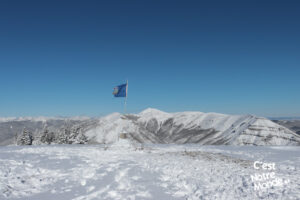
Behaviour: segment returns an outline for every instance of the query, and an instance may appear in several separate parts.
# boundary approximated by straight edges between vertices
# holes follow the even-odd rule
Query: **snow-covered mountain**
[[[103,143],[111,143],[117,140],[119,133],[127,133],[128,137],[135,141],[143,143],[175,143],[179,144],[190,143],[196,143],[206,145],[292,145],[300,145],[300,138],[296,133],[265,118],[256,117],[251,115],[228,115],[213,113],[190,112],[168,113],[155,109],[149,108],[137,114],[122,115],[118,113],[114,113],[105,117],[100,118],[96,126],[92,127],[85,132],[86,136],[92,141]]]
[[[251,115],[229,115],[214,113],[190,112],[167,113],[156,109],[149,108],[138,114],[131,114],[123,115],[119,113],[113,113],[104,117],[98,118],[46,118],[2,119],[0,123],[0,144],[4,145],[13,143],[13,138],[16,133],[21,134],[22,130],[25,128],[37,135],[43,132],[45,125],[47,125],[47,129],[55,134],[60,131],[58,135],[62,135],[61,131],[67,127],[71,130],[75,126],[80,129],[80,132],[87,136],[89,143],[112,143],[117,141],[119,133],[127,133],[128,139],[141,143],[174,143],[178,144],[195,143],[205,145],[300,145],[300,136],[288,129],[265,118],[258,117]]]

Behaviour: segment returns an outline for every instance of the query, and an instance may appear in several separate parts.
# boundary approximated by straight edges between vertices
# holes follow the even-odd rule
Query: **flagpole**
[[[126,114],[127,98],[128,90],[128,79],[126,82],[126,95],[124,105],[124,114]]]

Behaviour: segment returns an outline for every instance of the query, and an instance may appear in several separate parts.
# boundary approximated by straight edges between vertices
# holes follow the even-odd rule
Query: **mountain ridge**
[[[117,138],[119,133],[126,132],[132,140],[143,143],[176,143],[180,144],[187,143],[211,144],[250,145],[299,145],[300,141],[299,136],[286,128],[274,123],[268,119],[251,115],[228,115],[216,113],[188,112],[167,113],[159,110],[149,108],[137,114],[120,115],[108,124],[104,124],[100,118],[100,125],[87,131],[86,134],[89,138],[98,142],[102,142],[113,143]]]
[[[58,132],[65,126],[73,128],[73,126],[80,127],[82,133],[87,136],[89,143],[113,143],[118,140],[119,133],[127,133],[129,139],[136,142],[143,143],[174,143],[178,144],[191,143],[206,145],[300,145],[300,137],[296,133],[265,118],[252,115],[231,115],[216,113],[206,113],[194,111],[179,112],[169,113],[152,108],[148,108],[137,114],[130,114],[112,113],[103,117],[98,118],[80,117],[66,118],[56,117],[43,118],[45,117],[31,118],[18,118],[14,121],[0,120],[0,144],[13,144],[13,134],[20,133],[25,128],[33,132],[37,135],[43,132],[45,125],[54,133]]]

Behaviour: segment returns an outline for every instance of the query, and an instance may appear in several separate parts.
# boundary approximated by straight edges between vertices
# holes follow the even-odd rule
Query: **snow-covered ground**
[[[300,147],[273,147],[237,146],[211,146],[189,145],[152,145],[142,146],[138,144],[132,144],[125,140],[121,140],[111,146],[97,145],[59,145],[37,146],[12,146],[0,147],[0,199],[63,200],[70,199],[78,200],[107,199],[118,199],[122,200],[129,199],[160,199],[164,200],[171,199],[282,199],[300,199]],[[265,163],[274,163],[276,168],[271,170],[277,178],[285,180],[285,184],[264,190],[255,190],[251,175],[271,172],[260,169],[254,169],[254,161],[261,161]]]

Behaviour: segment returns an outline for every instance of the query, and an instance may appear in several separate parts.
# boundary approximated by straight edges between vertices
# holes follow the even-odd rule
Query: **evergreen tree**
[[[77,133],[78,133],[76,136],[75,143],[78,144],[86,144],[88,140],[86,136],[82,133],[82,127],[80,127]]]
[[[56,142],[59,144],[67,144],[69,140],[70,130],[66,127],[65,126],[62,130],[58,131],[57,137],[56,138]]]
[[[46,126],[45,128],[40,139],[41,141],[41,143],[46,144],[52,144],[50,143],[54,142],[55,137],[54,132],[50,132],[47,128]]]
[[[22,134],[18,137],[17,141],[17,145],[32,145],[33,139],[32,133],[26,129],[24,129]]]

